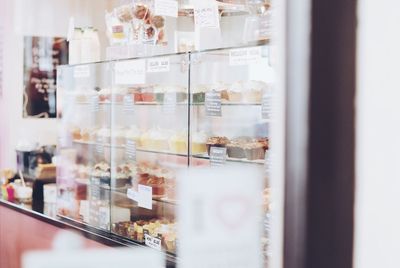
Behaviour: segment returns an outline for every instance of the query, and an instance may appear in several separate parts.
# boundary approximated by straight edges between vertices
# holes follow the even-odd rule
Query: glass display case
[[[176,193],[176,174],[189,166],[254,165],[264,170],[266,188],[268,184],[269,129],[272,122],[271,109],[273,94],[274,72],[269,63],[269,45],[204,51],[72,66],[63,66],[58,69],[58,90],[62,101],[57,184],[58,188],[58,215],[109,232],[121,237],[168,253],[172,256],[176,255],[177,232],[175,211],[179,203]],[[268,188],[264,193],[268,198]],[[264,209],[268,212],[268,203]]]

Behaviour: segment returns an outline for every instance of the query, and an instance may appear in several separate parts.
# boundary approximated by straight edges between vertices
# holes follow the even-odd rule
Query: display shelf
[[[263,105],[261,103],[257,103],[235,102],[223,102],[222,101],[221,106],[259,106]],[[133,102],[135,103],[131,103],[135,106],[157,106],[170,105],[170,103],[149,102]],[[185,106],[189,105],[196,106],[204,106],[205,108],[205,103],[190,103],[190,104],[186,102],[176,102],[178,103],[174,103],[174,105],[179,106]],[[100,102],[97,104],[102,105],[103,105],[124,106],[124,102]],[[93,103],[87,102],[74,102],[78,105],[93,105]]]
[[[261,159],[263,160],[249,160],[245,159],[233,158],[227,157],[226,160],[228,162],[244,163],[248,164],[252,164],[263,165],[265,164],[265,160]],[[210,160],[210,158],[208,154],[198,154],[196,155],[192,155],[193,158],[201,159]]]
[[[172,200],[164,196],[154,196],[153,195],[152,200],[156,202],[169,204],[172,205],[178,205],[178,201],[176,200]],[[125,193],[118,191],[112,190],[111,188],[111,193],[114,195],[120,196],[124,198],[128,199],[132,202],[136,202],[136,201],[131,199],[128,197],[126,191]]]
[[[72,142],[79,144],[93,146],[99,146],[108,147],[116,149],[125,149],[126,147],[126,145],[115,145],[106,143],[102,143],[104,144],[94,142],[86,141],[75,140]],[[136,152],[152,153],[159,154],[187,157],[187,154],[170,152],[171,151],[161,151],[144,149],[139,147],[140,148],[136,148]]]

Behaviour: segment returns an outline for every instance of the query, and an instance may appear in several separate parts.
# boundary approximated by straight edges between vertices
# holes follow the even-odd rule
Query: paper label
[[[145,234],[145,244],[151,248],[162,251],[161,250],[161,239],[153,237],[147,234]]]
[[[145,64],[145,60],[130,60],[132,61],[127,61],[117,62],[116,61],[114,70],[115,84],[120,85],[128,85],[141,84],[145,84],[146,80]]]
[[[174,17],[178,17],[178,2],[175,0],[155,0],[155,13],[156,15]]]
[[[262,99],[262,118],[265,119],[271,119],[272,109],[272,105],[273,97],[271,93],[265,93]]]
[[[104,142],[102,138],[100,137],[98,137],[96,141],[96,147],[95,145],[96,151],[99,155],[103,155],[104,153],[104,146],[103,142]]]
[[[90,99],[90,110],[91,112],[96,114],[99,110],[100,106],[99,108],[99,97],[97,96],[92,96]]]
[[[88,65],[81,65],[79,66],[75,66],[73,72],[73,77],[76,78],[86,78],[90,77],[90,70]]]
[[[169,72],[170,70],[170,61],[169,57],[161,57],[159,58],[152,58],[147,60],[147,72],[152,73]]]
[[[272,22],[270,13],[265,14],[267,15],[261,15],[259,18],[259,38],[260,40],[265,39],[267,39],[271,37],[271,28],[272,30],[271,22]]]
[[[130,187],[127,191],[127,198],[128,198],[132,200],[137,202],[138,200],[138,192],[131,188]]]
[[[103,229],[108,230],[109,229],[110,219],[110,209],[109,207],[105,207],[101,206],[99,209],[99,216],[98,214],[99,220],[99,227]]]
[[[126,147],[125,150],[126,154],[126,158],[131,161],[136,161],[136,142],[132,140],[128,140],[126,143]]]
[[[124,96],[123,102],[123,106],[124,112],[131,114],[134,110],[134,104],[135,106],[133,98],[131,95],[126,95],[128,96]]]
[[[226,164],[227,150],[225,147],[211,147],[210,150],[210,165],[215,166],[220,166]]]
[[[246,65],[260,61],[262,57],[262,54],[261,47],[251,47],[253,48],[248,48],[234,49],[230,50],[229,57],[229,62],[231,66]]]
[[[209,116],[218,116],[218,117],[222,116],[221,97],[221,93],[213,91],[211,92],[207,92],[205,95],[205,103],[206,115]]]
[[[144,208],[151,210],[152,210],[152,187],[147,186],[138,184],[138,206]]]
[[[197,1],[199,2],[195,3],[194,10],[194,15],[195,27],[198,28],[220,28],[219,15],[218,8],[217,4],[213,2],[204,1]]]
[[[166,114],[174,114],[176,110],[177,101],[177,97],[176,93],[166,93],[164,94],[163,107],[163,112]]]

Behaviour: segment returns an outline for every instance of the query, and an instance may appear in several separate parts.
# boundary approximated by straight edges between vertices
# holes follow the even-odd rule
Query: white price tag
[[[128,189],[127,192],[127,197],[132,200],[137,202],[138,200],[138,194],[139,196],[138,192],[133,189]]]
[[[88,65],[82,65],[80,66],[75,66],[73,70],[73,77],[76,78],[88,78],[90,75],[90,70]]]
[[[218,7],[216,3],[215,2],[205,1],[197,1],[199,2],[195,3],[194,10],[194,15],[195,27],[198,28],[220,28],[219,17]]]
[[[155,0],[155,14],[158,15],[163,16],[178,17],[178,2],[175,0]]]
[[[251,48],[231,49],[229,55],[229,62],[231,66],[246,65],[260,61],[262,57],[262,54],[261,47],[251,47]]]
[[[144,208],[151,210],[152,208],[152,187],[147,186],[138,184],[138,206]]]
[[[170,71],[170,61],[169,57],[162,57],[160,58],[152,58],[147,60],[147,72],[151,73],[168,72]]]
[[[147,234],[145,234],[145,244],[151,248],[158,250],[161,250],[161,240],[157,238],[151,236]]]
[[[124,61],[115,63],[115,67],[114,71],[115,77],[115,84],[120,85],[145,84],[146,80],[145,64],[145,60],[133,60],[129,61]]]

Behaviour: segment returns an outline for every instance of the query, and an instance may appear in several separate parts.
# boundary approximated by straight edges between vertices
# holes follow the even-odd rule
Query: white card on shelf
[[[219,15],[218,6],[215,1],[211,1],[203,0],[202,1],[198,1],[194,3],[194,15],[195,27],[198,28],[218,28],[219,30],[220,26]]]
[[[214,116],[218,117],[222,116],[222,111],[221,94],[220,92],[212,91],[211,92],[207,92],[205,96],[205,103],[206,115],[209,116]]]
[[[152,187],[139,184],[138,187],[138,206],[144,208],[151,210],[152,208]]]
[[[213,166],[220,166],[225,164],[226,163],[227,153],[227,148],[225,147],[211,147],[210,150],[210,165]]]
[[[147,62],[143,59],[141,60],[135,60],[116,62],[114,66],[114,70],[115,84],[118,85],[126,85],[145,84],[146,80],[146,73],[145,62]]]
[[[169,72],[170,70],[170,58],[168,57],[159,57],[157,58],[151,58],[147,60],[147,72],[152,73]]]
[[[246,65],[253,63],[259,62],[262,58],[262,52],[261,47],[251,47],[249,48],[231,49],[229,53],[229,63],[231,66]]]
[[[132,140],[127,140],[126,145],[125,151],[126,157],[128,160],[132,161],[136,161],[136,142]]]
[[[134,113],[134,104],[135,106],[134,100],[132,96],[133,95],[127,95],[125,96],[124,97],[123,102],[123,106],[124,112],[131,114],[133,111]]]
[[[178,2],[175,0],[155,0],[154,4],[155,6],[155,15],[165,16],[174,17],[178,17]]]
[[[73,77],[76,78],[86,78],[90,77],[90,70],[88,65],[78,65],[80,66],[75,66],[73,70]]]
[[[186,200],[178,206],[178,221],[180,225],[178,231],[179,242],[178,246],[181,268],[204,267],[233,268],[246,267],[259,268],[263,267],[261,247],[262,227],[261,210],[263,175],[262,168],[255,166],[232,165],[228,167],[220,167],[217,172],[212,168],[193,169],[178,174],[178,195],[180,200]]]
[[[137,202],[138,200],[138,194],[139,196],[138,192],[131,188],[130,187],[127,191],[127,198],[131,199],[132,200]]]
[[[148,247],[161,251],[161,239],[150,236],[152,235],[146,234],[144,235],[145,239],[145,243]]]

